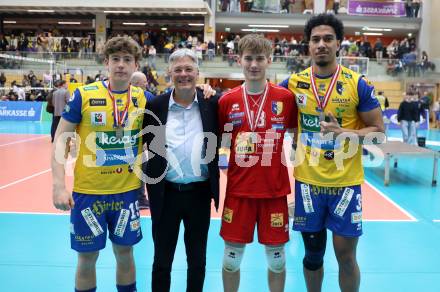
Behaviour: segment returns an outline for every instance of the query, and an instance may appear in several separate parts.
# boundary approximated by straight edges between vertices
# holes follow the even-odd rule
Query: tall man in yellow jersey
[[[298,108],[298,130],[297,147],[295,155],[295,209],[293,229],[302,232],[305,249],[305,256],[303,261],[306,284],[309,292],[321,291],[323,276],[323,259],[325,251],[327,228],[333,232],[333,243],[339,267],[339,284],[342,292],[359,291],[360,273],[356,258],[356,249],[358,238],[362,233],[362,206],[360,185],[363,181],[364,177],[361,161],[361,147],[356,140],[361,140],[370,133],[384,131],[382,116],[380,106],[374,95],[374,88],[360,75],[338,64],[335,56],[343,37],[343,23],[333,15],[321,14],[308,19],[304,35],[309,43],[309,51],[313,62],[311,67],[290,77],[281,84],[292,91],[295,95]],[[341,138],[352,135],[349,142]]]
[[[135,171],[140,164],[142,149],[141,140],[137,134],[142,130],[143,114],[147,99],[147,94],[141,88],[130,85],[130,77],[138,69],[141,56],[141,49],[135,41],[127,37],[116,37],[109,40],[104,47],[105,63],[108,73],[108,81],[100,81],[78,88],[63,112],[55,137],[52,159],[53,185],[53,203],[59,210],[71,210],[71,247],[78,252],[78,263],[75,280],[75,291],[96,291],[96,263],[100,250],[106,246],[107,231],[112,243],[117,265],[116,270],[117,292],[136,292],[135,266],[132,246],[142,239],[137,194],[141,184]],[[75,167],[73,195],[66,190],[64,168],[62,161],[64,151],[59,149],[65,144],[65,136],[76,131],[79,151]]]

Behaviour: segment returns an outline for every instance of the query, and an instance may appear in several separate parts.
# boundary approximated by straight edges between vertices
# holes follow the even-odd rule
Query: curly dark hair
[[[344,32],[344,27],[342,21],[337,18],[334,14],[333,14],[322,13],[317,15],[310,18],[307,22],[304,29],[304,36],[306,40],[306,41],[310,41],[311,33],[312,29],[318,26],[323,25],[331,26],[334,30],[336,35],[337,40],[341,41],[343,40]]]
[[[110,39],[106,42],[104,47],[102,51],[102,54],[107,58],[112,54],[118,53],[121,52],[125,52],[130,54],[134,57],[136,62],[137,62],[141,59],[142,55],[141,53],[141,49],[138,43],[130,37],[126,36],[122,36],[124,37],[114,37]]]

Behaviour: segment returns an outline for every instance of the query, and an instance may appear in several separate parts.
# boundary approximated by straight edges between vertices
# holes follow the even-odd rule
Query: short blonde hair
[[[268,57],[272,54],[272,42],[268,39],[261,35],[257,34],[249,34],[241,38],[241,39],[238,44],[238,52],[239,56],[242,56],[245,51],[250,51],[255,54],[259,54],[262,53]]]

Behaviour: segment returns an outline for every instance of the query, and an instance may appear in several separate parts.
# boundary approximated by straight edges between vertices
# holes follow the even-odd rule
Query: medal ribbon
[[[254,120],[251,119],[251,113],[249,105],[248,98],[249,98],[246,91],[245,84],[242,85],[242,86],[244,105],[245,103],[245,109],[248,122],[251,131],[254,132],[262,111],[266,102],[268,90],[269,88],[268,84],[266,84],[262,100],[258,108],[258,110]]]
[[[128,112],[129,105],[131,101],[131,85],[130,83],[128,89],[127,94],[127,102],[124,109],[122,113],[122,117],[119,115],[121,114],[119,110],[117,105],[116,100],[112,94],[111,86],[109,81],[107,88],[108,93],[112,101],[114,117],[114,127],[121,127],[121,129],[124,125],[124,122],[126,119]]]
[[[318,106],[322,111],[323,113],[325,108],[328,103],[330,96],[333,90],[341,70],[341,67],[338,63],[337,68],[335,74],[333,75],[329,86],[326,92],[325,93],[324,98],[322,101],[319,97],[318,92],[316,85],[314,74],[313,65],[311,68],[311,72],[310,79],[313,93],[318,104]]]

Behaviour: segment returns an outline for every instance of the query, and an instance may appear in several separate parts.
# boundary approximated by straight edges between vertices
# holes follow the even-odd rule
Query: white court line
[[[436,219],[434,220],[433,221],[433,222],[440,223],[440,219]]]
[[[406,215],[412,219],[408,220],[362,220],[365,221],[373,221],[392,222],[418,222],[418,220],[407,211],[400,206],[379,190],[370,183],[367,181],[364,182],[367,184],[381,196],[387,201]]]
[[[440,141],[426,140],[426,145],[436,146],[440,146]],[[392,137],[391,137],[386,138],[390,141],[401,141],[402,143],[403,139],[402,138]]]
[[[4,189],[8,187],[22,182],[28,180],[32,178],[40,175],[51,171],[51,169],[50,168],[45,170],[23,178],[12,182],[8,184],[1,186],[0,185],[0,190]]]
[[[23,143],[35,140],[46,138],[48,137],[48,135],[44,135],[42,136],[41,136],[33,138],[25,139],[12,142],[4,144],[0,144],[0,147],[8,146],[16,144]]]

